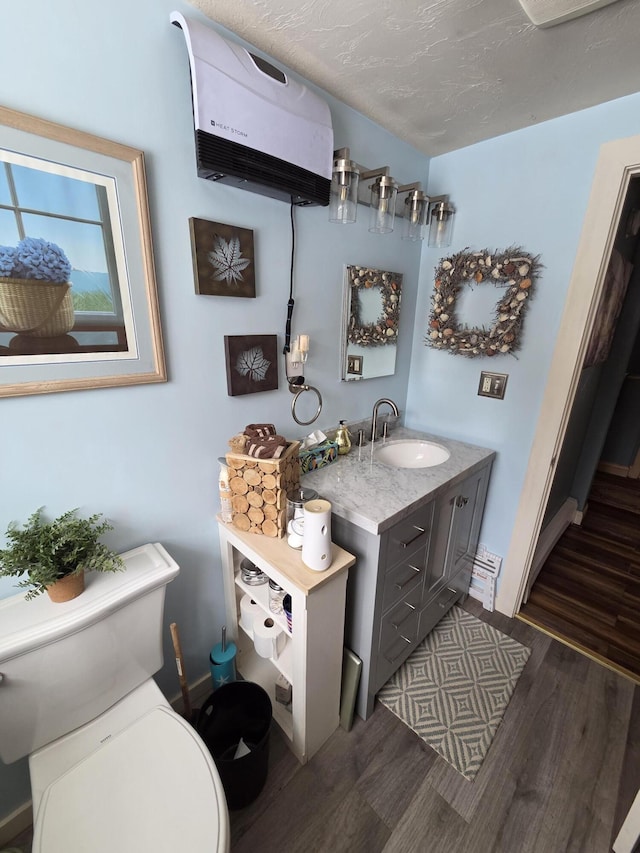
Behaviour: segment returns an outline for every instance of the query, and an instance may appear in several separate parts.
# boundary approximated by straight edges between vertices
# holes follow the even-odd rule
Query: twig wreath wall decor
[[[442,261],[435,271],[435,281],[426,345],[469,357],[484,356],[512,353],[520,348],[520,334],[526,307],[534,291],[534,284],[543,266],[539,261],[539,256],[532,256],[519,247],[511,247],[501,254],[493,253],[489,251],[471,252],[467,249]],[[469,327],[458,322],[456,315],[456,301],[462,287],[490,283],[498,287],[506,287],[496,306],[495,319],[490,329]]]

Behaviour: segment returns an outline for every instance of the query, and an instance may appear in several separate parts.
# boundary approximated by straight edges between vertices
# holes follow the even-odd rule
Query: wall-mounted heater
[[[225,39],[214,29],[198,21],[188,20],[179,12],[171,12],[170,21],[184,32],[189,56],[196,143],[197,172],[200,177],[300,205],[329,205],[333,155],[333,131],[329,107],[321,98],[268,62],[237,44]]]

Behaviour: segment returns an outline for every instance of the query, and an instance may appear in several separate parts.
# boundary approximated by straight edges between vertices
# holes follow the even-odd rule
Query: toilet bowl
[[[147,682],[103,715],[80,729],[42,748],[29,757],[34,817],[33,853],[123,853],[193,851],[225,853],[229,850],[229,825],[225,796],[219,775],[206,745],[190,725],[171,709],[154,682]]]
[[[43,598],[27,602],[22,595],[0,601],[0,757],[7,764],[28,753],[34,816],[33,853],[177,853],[229,853],[229,816],[222,783],[208,749],[194,729],[172,709],[150,675],[162,666],[161,626],[165,586],[178,574],[178,567],[159,543],[124,553],[126,572],[96,577],[81,597],[60,606]]]

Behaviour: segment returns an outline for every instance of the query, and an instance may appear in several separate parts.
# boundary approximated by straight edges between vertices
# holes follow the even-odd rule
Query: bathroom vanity
[[[332,539],[356,556],[356,564],[349,574],[345,642],[361,659],[363,665],[356,710],[364,720],[371,714],[376,693],[453,605],[468,592],[493,459],[495,451],[398,427],[389,437],[389,443],[403,439],[426,439],[444,447],[450,454],[447,460],[430,468],[400,468],[377,462],[375,452],[382,447],[382,440],[351,452],[331,465],[304,476],[302,485],[312,488],[332,503]]]
[[[302,564],[301,551],[291,548],[285,539],[246,533],[218,519],[223,574],[227,631],[237,646],[236,664],[238,672],[244,679],[260,684],[270,696],[274,719],[283,731],[286,741],[301,763],[306,763],[339,725],[347,574],[356,559],[336,544],[332,544],[332,564],[324,571],[312,571]],[[250,597],[259,613],[274,620],[283,643],[277,655],[266,658],[257,653],[251,625],[243,621],[241,601],[246,596]],[[240,564],[246,557],[288,593],[292,600],[292,618],[290,627],[284,613],[275,614],[269,608],[269,585],[248,585],[242,580]],[[276,679],[283,674],[292,689],[292,700],[288,707],[276,701]]]

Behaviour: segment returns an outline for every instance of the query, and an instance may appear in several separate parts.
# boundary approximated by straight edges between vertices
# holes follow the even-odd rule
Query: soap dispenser
[[[337,428],[335,439],[338,445],[338,455],[344,455],[348,454],[351,448],[351,443],[349,431],[344,420],[340,420],[338,430]]]

